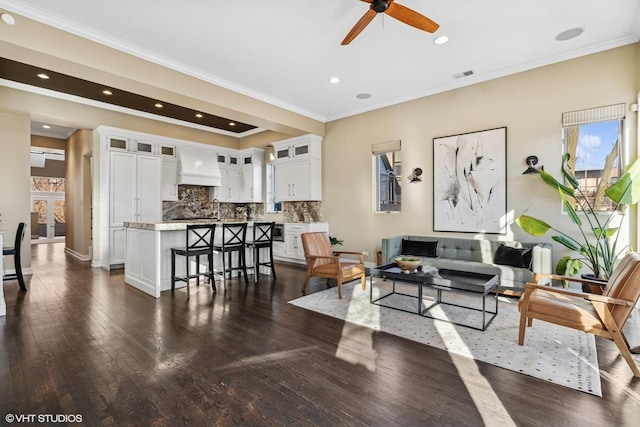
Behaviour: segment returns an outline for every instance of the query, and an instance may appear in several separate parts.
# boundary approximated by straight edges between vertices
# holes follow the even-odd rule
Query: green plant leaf
[[[570,159],[570,153],[564,153],[562,157],[562,166],[561,170],[564,177],[567,181],[572,186],[575,191],[579,186],[579,182],[575,177],[573,173],[568,166],[568,162]]]
[[[571,258],[570,256],[563,256],[558,262],[556,269],[556,274],[571,277],[575,275],[581,271],[583,267],[583,264],[580,260]],[[568,288],[568,281],[562,280],[563,287]]]
[[[545,183],[552,187],[557,189],[566,194],[574,198],[574,189],[568,187],[558,182],[554,176],[543,170],[540,170],[540,176]]]
[[[619,204],[635,204],[640,202],[640,157],[633,162],[633,163],[626,171],[623,176],[619,178],[617,182],[608,187],[605,191],[606,194],[610,199]]]
[[[538,237],[544,235],[548,230],[552,228],[550,225],[543,221],[533,217],[526,215],[520,215],[516,220],[516,222],[524,231],[533,236]]]
[[[581,227],[582,225],[582,221],[580,217],[575,210],[573,206],[568,200],[565,195],[562,191],[559,191],[559,193],[566,211],[571,221]]]
[[[566,236],[560,235],[554,235],[556,236],[552,236],[552,239],[557,242],[568,248],[577,252],[581,252],[583,246],[579,244],[574,240]]]

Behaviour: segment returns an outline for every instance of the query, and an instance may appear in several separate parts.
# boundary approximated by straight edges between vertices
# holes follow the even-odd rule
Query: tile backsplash
[[[295,202],[283,202],[283,206],[282,209],[284,222],[293,223],[301,222],[299,223],[320,222],[321,220],[321,201],[297,201]]]
[[[209,187],[185,185],[178,185],[178,201],[162,201],[162,215],[163,221],[167,221],[179,219],[212,218],[217,217],[216,207],[209,197]],[[283,222],[298,223],[321,222],[321,202],[317,201],[282,202],[282,214]],[[228,203],[220,202],[220,219],[230,219],[238,217],[238,208],[246,208],[247,219],[257,219],[264,218],[266,206],[262,203]]]
[[[178,201],[162,201],[162,217],[164,221],[179,219],[212,218],[218,216],[213,201],[209,200],[209,188],[201,186],[178,185]],[[245,207],[248,219],[261,218],[264,216],[264,203],[226,203],[220,202],[220,219],[227,219],[236,218],[237,214],[237,207]]]

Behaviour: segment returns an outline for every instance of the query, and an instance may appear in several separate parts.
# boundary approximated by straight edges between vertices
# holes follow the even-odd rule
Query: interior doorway
[[[42,243],[63,242],[65,238],[66,228],[66,217],[64,183],[64,178],[38,178],[32,177],[31,206],[31,243]]]

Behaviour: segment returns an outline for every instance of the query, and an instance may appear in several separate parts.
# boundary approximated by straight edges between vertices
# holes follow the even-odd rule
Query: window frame
[[[374,213],[400,213],[402,206],[402,160],[401,141],[397,140],[372,145],[372,169],[373,191],[373,209]],[[383,191],[387,192],[388,199],[383,199]],[[381,169],[386,166],[386,173],[381,173]]]

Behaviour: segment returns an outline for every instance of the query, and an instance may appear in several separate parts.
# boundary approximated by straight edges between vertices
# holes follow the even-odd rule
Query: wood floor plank
[[[33,245],[32,268],[35,274],[28,279],[29,293],[23,294],[10,282],[4,283],[8,316],[0,321],[0,410],[3,414],[78,413],[89,426],[274,425],[317,426],[477,426],[481,425],[636,426],[640,419],[640,381],[634,378],[612,343],[597,338],[604,396],[600,398],[451,354],[445,351],[358,326],[293,306],[286,302],[301,296],[302,266],[278,262],[278,279],[261,276],[258,284],[231,280],[215,294],[205,285],[193,286],[189,301],[183,288],[155,299],[125,284],[123,272],[95,269],[64,254],[63,244]],[[326,290],[326,280],[311,280],[307,293]]]

